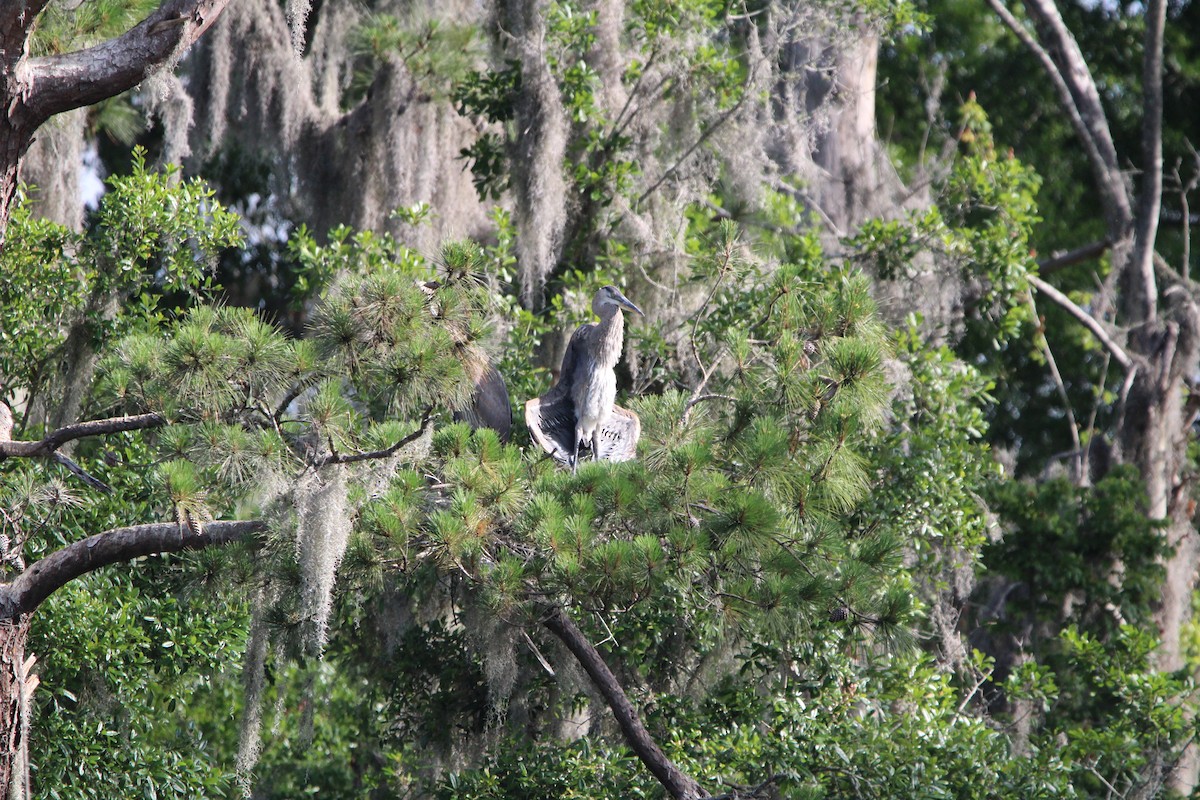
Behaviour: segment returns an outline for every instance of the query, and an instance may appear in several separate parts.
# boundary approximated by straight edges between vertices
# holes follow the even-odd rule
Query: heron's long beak
[[[644,312],[639,307],[626,297],[618,290],[616,293],[616,298],[622,307],[636,313],[644,318],[645,316]]]

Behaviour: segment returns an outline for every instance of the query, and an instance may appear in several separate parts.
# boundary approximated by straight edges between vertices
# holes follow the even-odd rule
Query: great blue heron
[[[614,405],[616,386],[615,366],[622,352],[624,332],[623,308],[644,316],[643,312],[614,286],[606,285],[596,293],[591,308],[601,321],[580,326],[570,339],[563,358],[558,381],[549,392],[526,403],[526,421],[535,440],[558,461],[577,468],[580,446],[590,448],[595,460],[625,461],[633,458],[641,425],[635,413]]]
[[[456,346],[458,357],[475,388],[467,404],[452,409],[454,421],[466,421],[474,429],[485,427],[493,428],[502,442],[508,442],[511,429],[511,407],[506,383],[483,349],[469,341],[466,329],[460,324],[448,324],[446,327]],[[440,313],[435,295],[441,284],[438,280],[428,281],[418,281],[418,286],[425,294],[430,304],[430,311],[436,316]]]

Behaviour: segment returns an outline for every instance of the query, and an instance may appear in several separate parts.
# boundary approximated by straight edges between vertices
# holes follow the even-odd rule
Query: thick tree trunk
[[[30,697],[37,680],[28,675],[29,664],[25,651],[29,630],[29,617],[25,615],[15,620],[0,622],[0,782],[5,800],[24,800],[29,797],[29,766],[28,745]]]
[[[32,131],[24,127],[13,125],[11,121],[0,119],[0,245],[3,244],[5,231],[16,201],[20,161],[32,141]],[[5,95],[0,95],[0,102],[8,102]]]

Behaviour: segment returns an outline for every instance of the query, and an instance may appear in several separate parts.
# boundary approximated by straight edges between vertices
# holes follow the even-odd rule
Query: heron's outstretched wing
[[[575,446],[575,413],[569,392],[557,392],[553,389],[546,394],[527,402],[525,408],[526,423],[535,442],[561,465],[570,466]],[[636,449],[640,434],[640,421],[637,414],[614,404],[611,413],[596,431],[594,439],[600,459],[616,462],[631,460],[636,457]]]
[[[560,464],[569,465],[574,452],[575,420],[574,406],[568,391],[558,391],[562,381],[542,397],[529,400],[525,406],[526,423],[534,440]]]
[[[490,361],[484,363],[475,380],[475,389],[468,407],[455,410],[454,419],[467,422],[473,428],[489,427],[495,430],[502,442],[507,442],[511,433],[512,418],[510,400],[505,380]]]

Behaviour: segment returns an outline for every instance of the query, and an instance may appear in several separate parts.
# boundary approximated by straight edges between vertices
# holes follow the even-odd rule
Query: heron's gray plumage
[[[501,442],[508,442],[512,423],[510,402],[506,383],[494,365],[479,351],[480,358],[467,363],[468,371],[475,388],[468,406],[454,409],[453,415],[455,420],[465,421],[473,428],[489,427],[496,431]]]
[[[505,381],[484,350],[468,340],[465,330],[460,326],[450,325],[447,329],[458,347],[458,355],[474,387],[470,398],[466,405],[452,408],[454,421],[464,421],[475,429],[486,427],[496,431],[501,442],[508,442],[512,425],[510,399]],[[438,310],[435,292],[440,286],[439,281],[417,282],[430,304],[430,310],[437,316]]]
[[[526,404],[526,419],[536,441],[561,463],[576,464],[580,447],[591,448],[594,458],[621,462],[634,457],[641,424],[633,412],[615,406],[616,386],[615,368],[623,348],[624,324],[622,308],[642,314],[641,310],[613,286],[604,286],[595,297],[591,306],[601,321],[581,325],[571,337],[563,358],[558,381],[550,391]]]

